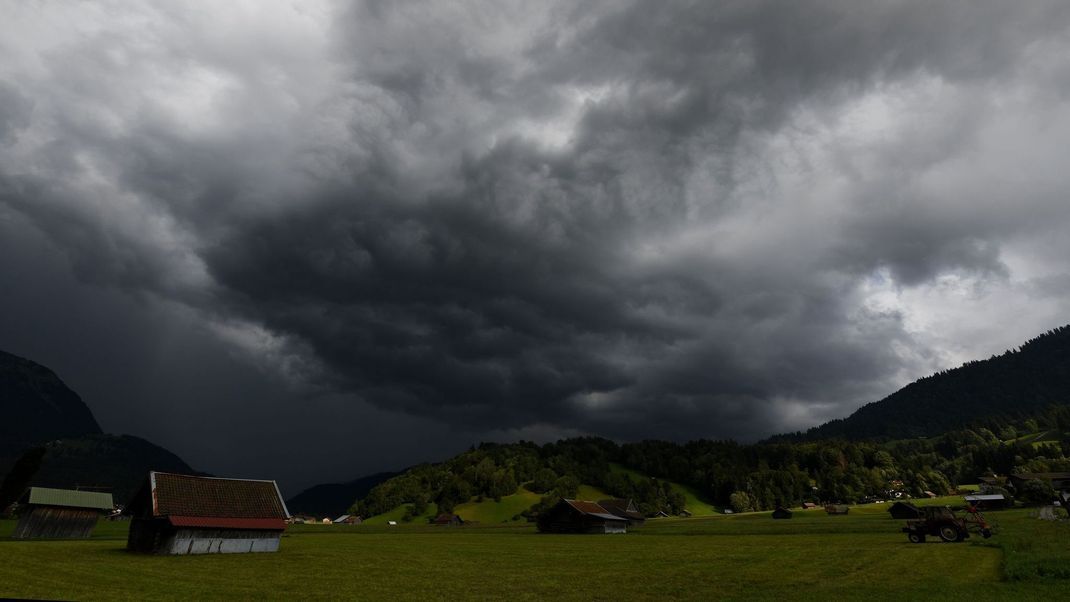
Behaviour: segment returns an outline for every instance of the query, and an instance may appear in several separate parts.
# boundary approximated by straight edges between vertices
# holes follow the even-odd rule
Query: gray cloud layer
[[[276,416],[286,407],[345,408],[391,432],[419,429],[449,447],[468,437],[588,432],[620,437],[754,437],[839,416],[934,368],[998,350],[1065,320],[1069,214],[1061,155],[1070,137],[1069,7],[1061,2],[751,2],[368,4],[234,7],[175,5],[153,9],[108,4],[79,6],[7,7],[0,58],[0,218],[0,228],[33,228],[66,256],[78,285],[122,291],[150,307],[165,304],[201,330],[204,345],[244,359],[228,386],[240,390],[266,373],[286,386],[227,405],[222,416],[257,411]],[[313,440],[357,454],[344,428],[292,436],[294,451]],[[191,408],[214,407],[220,395],[175,400]],[[134,431],[156,411],[151,401],[137,400],[146,418],[122,423]],[[31,270],[37,262],[29,255],[9,265]],[[174,370],[197,372],[193,356]]]

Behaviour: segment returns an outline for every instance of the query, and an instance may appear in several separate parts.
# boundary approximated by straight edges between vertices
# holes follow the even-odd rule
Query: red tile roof
[[[174,527],[187,527],[233,529],[283,530],[287,527],[285,519],[267,518],[230,518],[196,517],[176,516],[172,515],[167,518]]]
[[[149,475],[152,482],[153,516],[159,516],[258,519],[273,519],[284,520],[288,517],[284,502],[274,481],[267,481],[200,477],[168,473],[154,472]]]

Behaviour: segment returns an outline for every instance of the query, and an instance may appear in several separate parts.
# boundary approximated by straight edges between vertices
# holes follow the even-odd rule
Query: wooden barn
[[[463,525],[465,521],[459,515],[448,513],[442,513],[431,520],[431,524],[446,526],[458,526]]]
[[[901,520],[908,520],[921,518],[923,513],[920,508],[909,502],[898,501],[887,508],[891,518]]]
[[[598,502],[600,506],[611,514],[621,518],[627,519],[629,526],[642,526],[645,522],[645,518],[638,510],[632,499],[605,499]]]
[[[43,538],[89,538],[99,518],[111,512],[113,508],[113,499],[110,493],[31,487],[18,501],[17,513],[19,517],[13,536],[18,539]]]
[[[333,524],[361,524],[363,519],[359,516],[350,515],[346,514],[338,517],[333,520]]]
[[[849,513],[849,506],[842,504],[830,504],[825,507],[827,515],[845,515]]]
[[[275,481],[204,477],[157,472],[151,472],[125,511],[132,516],[127,548],[134,551],[159,554],[185,554],[273,552],[278,550],[281,535],[287,525],[288,511]]]
[[[963,497],[967,504],[982,510],[993,510],[1006,508],[1010,506],[1009,502],[1003,494],[970,494]]]
[[[1024,484],[1030,480],[1037,479],[1048,483],[1057,491],[1066,490],[1070,490],[1070,472],[1050,472],[1048,473],[1018,473],[1009,475],[1009,481],[1011,485],[1017,489],[1021,488]]]
[[[814,509],[818,508],[818,504],[811,502],[804,502],[801,507],[806,510],[810,509]]]
[[[596,502],[562,499],[558,504],[540,514],[537,520],[538,530],[542,532],[563,533],[626,533],[629,520],[612,514]]]
[[[792,519],[792,511],[786,508],[782,507],[777,507],[772,513],[772,519]]]

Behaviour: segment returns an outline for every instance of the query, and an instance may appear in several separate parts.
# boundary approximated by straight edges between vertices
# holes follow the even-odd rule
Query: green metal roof
[[[104,510],[110,510],[114,507],[112,494],[106,493],[36,487],[31,487],[25,499],[25,503],[41,505],[58,506]]]

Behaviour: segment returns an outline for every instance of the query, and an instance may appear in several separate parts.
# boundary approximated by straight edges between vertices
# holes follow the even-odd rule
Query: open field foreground
[[[822,511],[796,511],[793,520],[770,520],[768,513],[654,521],[626,535],[540,535],[529,525],[459,527],[298,525],[290,528],[276,554],[158,557],[135,555],[124,551],[126,523],[100,523],[92,541],[25,542],[9,540],[14,521],[0,521],[0,596],[63,599],[349,598],[354,599],[733,599],[896,600],[938,597],[947,600],[1062,598],[1070,583],[1070,523],[1037,520],[1029,509],[991,513],[999,533],[988,541],[975,538],[963,544],[910,544],[881,504],[854,508],[850,515],[829,517]]]

